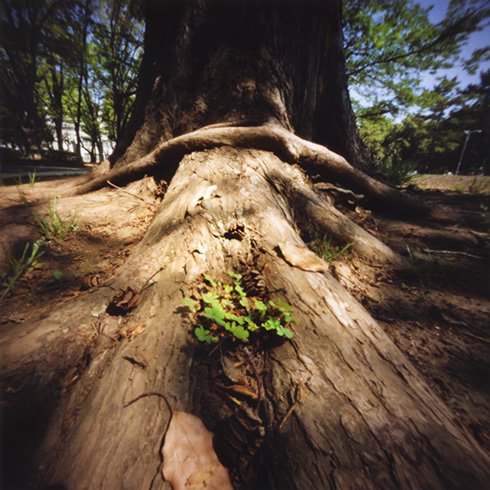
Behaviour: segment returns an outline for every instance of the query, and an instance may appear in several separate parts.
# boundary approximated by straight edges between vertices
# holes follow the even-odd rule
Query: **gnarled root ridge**
[[[58,192],[65,196],[84,194],[106,186],[109,181],[117,185],[121,185],[149,174],[158,174],[169,180],[175,172],[179,162],[186,154],[222,146],[257,149],[271,151],[284,161],[290,163],[296,163],[303,167],[307,172],[320,175],[323,179],[338,183],[364,195],[370,201],[372,206],[382,208],[396,214],[420,214],[428,211],[422,203],[379,181],[354,168],[341,156],[323,146],[304,140],[278,125],[273,124],[251,127],[207,127],[177,137],[162,143],[149,154],[132,163],[120,167],[116,167],[107,173],[100,175],[94,175],[91,179],[81,178],[70,188],[57,188]]]
[[[330,211],[305,187],[299,169],[286,165],[269,152],[224,147],[185,156],[149,229],[111,284],[114,289],[130,286],[139,291],[151,279],[136,310],[117,320],[105,311],[114,291],[101,287],[74,300],[33,324],[15,326],[2,345],[1,377],[20,390],[27,379],[37,404],[58,408],[36,433],[42,441],[34,463],[36,481],[80,490],[98,488],[166,488],[163,459],[171,410],[193,414],[205,420],[220,414],[204,413],[196,385],[205,371],[198,369],[192,327],[182,312],[182,297],[201,283],[203,272],[220,279],[228,269],[257,268],[266,280],[267,292],[292,304],[296,321],[293,340],[268,351],[262,382],[265,432],[252,459],[260,466],[256,471],[271,488],[304,489],[308,488],[429,489],[485,488],[489,478],[489,458],[467,431],[456,425],[450,412],[362,306],[332,278],[325,263],[307,250],[300,234],[302,215],[296,208],[297,200],[315,215],[318,226],[329,227]],[[80,364],[77,378],[63,378],[67,366]],[[16,411],[14,391],[7,400],[9,417]],[[121,336],[121,329],[139,331],[134,337]],[[52,360],[61,345],[63,362]],[[139,396],[145,393],[158,393],[162,396]],[[77,350],[69,340],[78,339]],[[232,419],[224,427],[234,428]]]

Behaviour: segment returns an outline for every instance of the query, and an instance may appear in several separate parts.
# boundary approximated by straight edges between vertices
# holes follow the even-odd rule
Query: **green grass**
[[[344,255],[348,254],[350,249],[353,244],[351,243],[347,243],[342,247],[338,246],[332,242],[329,238],[325,236],[321,239],[314,240],[310,242],[309,247],[320,257],[326,262],[334,261]]]
[[[63,218],[56,209],[54,204],[50,204],[47,215],[43,218],[38,216],[36,219],[36,224],[47,241],[53,241],[58,244],[65,238],[68,233],[79,230],[76,217],[74,213],[69,219]]]
[[[35,171],[29,173],[28,176],[28,180],[30,185],[32,185],[36,182],[37,174],[36,170],[33,170]]]
[[[40,267],[42,264],[39,259],[45,253],[42,249],[45,242],[41,239],[31,243],[27,243],[24,248],[21,256],[17,258],[13,257],[9,257],[8,264],[9,269],[6,273],[2,275],[1,280],[3,290],[0,296],[0,300],[3,300],[11,291],[19,279],[20,279],[28,272],[33,269]]]

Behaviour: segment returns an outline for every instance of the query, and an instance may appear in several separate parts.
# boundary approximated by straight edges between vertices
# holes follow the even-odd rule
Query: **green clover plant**
[[[233,284],[228,284],[212,279],[208,274],[204,275],[205,284],[203,293],[196,299],[185,297],[183,302],[190,312],[195,327],[194,334],[198,341],[211,344],[228,339],[235,341],[248,342],[253,337],[270,334],[290,340],[294,335],[288,327],[295,321],[292,315],[292,306],[280,301],[264,300],[260,298],[248,296],[241,283],[242,275],[232,272],[227,273],[233,280]]]

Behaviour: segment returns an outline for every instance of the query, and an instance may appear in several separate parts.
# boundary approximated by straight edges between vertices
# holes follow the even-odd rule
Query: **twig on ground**
[[[484,259],[483,257],[472,254],[465,252],[460,251],[440,250],[436,250],[425,248],[421,250],[425,253],[432,254],[457,255],[465,256],[471,258],[482,260]]]
[[[490,344],[490,339],[487,339],[476,335],[471,333],[464,330],[458,330],[458,333],[460,333],[467,336],[475,339],[485,343]]]
[[[109,180],[107,180],[107,184],[112,187],[137,199],[148,204],[153,205],[154,203],[137,195],[126,190],[114,184]]]

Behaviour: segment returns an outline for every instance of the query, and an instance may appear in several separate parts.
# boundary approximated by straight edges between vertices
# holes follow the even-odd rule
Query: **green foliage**
[[[265,300],[263,298],[249,297],[243,287],[241,275],[231,271],[227,273],[234,282],[228,284],[215,280],[208,275],[204,275],[205,282],[203,292],[195,299],[186,296],[182,301],[188,309],[194,325],[195,325],[194,334],[198,341],[210,344],[228,340],[233,341],[248,342],[253,338],[263,335],[273,334],[281,338],[290,339],[294,336],[289,327],[294,321],[291,306],[281,301]]]
[[[405,161],[395,160],[388,158],[375,163],[375,167],[389,182],[395,186],[400,186],[409,182],[413,176],[417,174],[415,163]]]
[[[480,62],[488,58],[488,49],[479,49],[467,57],[463,56],[462,49],[470,35],[484,26],[489,14],[488,4],[483,0],[452,0],[444,18],[439,23],[432,23],[429,17],[430,8],[423,7],[415,0],[347,0],[343,2],[344,12],[344,49],[347,65],[347,71],[357,113],[361,117],[385,114],[396,115],[397,111],[416,105],[426,108],[428,92],[423,86],[424,74],[433,74],[441,69],[461,66],[469,72],[474,73]]]
[[[490,143],[490,70],[481,74],[480,84],[471,85],[454,96],[451,91],[454,86],[454,80],[442,79],[431,96],[432,106],[422,113],[409,115],[397,124],[385,116],[378,116],[361,120],[360,133],[369,150],[374,166],[393,183],[398,185],[409,179],[414,170],[420,173],[438,173],[454,171],[461,155],[466,130],[480,129],[482,133],[473,133],[468,143],[461,167],[462,173],[481,172],[487,173],[490,169],[490,157],[488,150]]]
[[[309,245],[312,250],[320,257],[325,261],[328,262],[336,260],[343,255],[347,254],[352,246],[352,243],[348,243],[342,247],[336,245],[326,236],[321,239],[313,240]]]
[[[142,41],[144,28],[141,15],[142,3],[131,0],[83,0],[74,2],[46,0],[1,0],[0,5],[0,67],[3,77],[0,86],[0,142],[19,148],[23,155],[32,156],[51,148],[55,139],[60,150],[70,137],[66,132],[68,120],[75,128],[75,132],[83,130],[81,143],[91,155],[95,155],[95,147],[101,153],[102,139],[105,135],[114,142],[118,140],[127,125],[135,98],[137,75],[142,56]]]
[[[62,271],[58,270],[54,270],[53,273],[53,275],[54,279],[58,281],[62,279],[63,275]]]
[[[2,293],[0,295],[0,300],[3,300],[11,291],[19,279],[32,269],[40,267],[42,265],[39,260],[44,252],[42,249],[44,242],[42,239],[34,242],[26,244],[20,257],[9,257],[8,262],[9,270],[0,277],[3,289]]]
[[[66,219],[61,217],[53,204],[51,204],[48,209],[47,215],[43,218],[38,216],[36,219],[36,224],[48,242],[52,241],[58,244],[65,238],[67,234],[78,229],[77,220],[74,213],[70,218]]]

